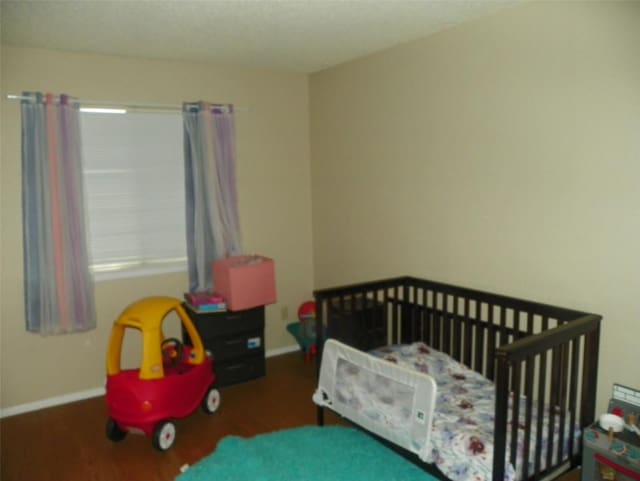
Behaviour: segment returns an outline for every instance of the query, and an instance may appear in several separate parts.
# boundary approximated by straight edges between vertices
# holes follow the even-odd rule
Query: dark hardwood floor
[[[184,464],[192,464],[212,452],[221,438],[228,435],[250,436],[281,429],[316,423],[316,411],[311,399],[315,384],[315,363],[305,363],[300,352],[267,358],[267,374],[264,378],[221,389],[222,404],[216,413],[208,416],[199,410],[189,417],[176,421],[177,437],[174,445],[164,453],[154,450],[148,437],[130,434],[122,442],[113,443],[104,436],[107,413],[104,397],[96,398],[10,417],[0,420],[0,480],[5,481],[173,481]],[[334,415],[326,414],[326,424],[341,423]]]
[[[129,434],[122,442],[113,443],[104,436],[107,413],[105,399],[101,397],[6,418],[0,420],[0,481],[173,481],[184,464],[192,464],[214,451],[219,440],[228,434],[248,437],[271,431],[316,423],[316,411],[311,399],[315,384],[315,363],[305,363],[300,352],[267,358],[267,374],[264,378],[221,389],[222,403],[219,410],[211,416],[199,410],[189,417],[176,421],[177,437],[174,445],[164,453],[154,450],[148,437]],[[579,481],[579,469],[560,477],[560,481]],[[328,411],[325,415],[326,424],[344,423]]]

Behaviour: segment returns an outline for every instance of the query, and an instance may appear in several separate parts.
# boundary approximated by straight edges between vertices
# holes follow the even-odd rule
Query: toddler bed
[[[326,339],[333,338],[317,359],[320,368],[319,386],[314,398],[318,406],[318,423],[323,424],[323,408],[328,407],[378,436],[406,450],[408,457],[432,473],[434,465],[441,477],[455,481],[505,481],[539,479],[580,464],[581,430],[594,421],[596,380],[601,316],[412,277],[401,277],[315,291],[318,347],[322,347]],[[415,391],[424,390],[423,384],[435,386],[431,395],[415,397]],[[419,431],[420,416],[431,429]],[[422,441],[413,433],[421,431]]]

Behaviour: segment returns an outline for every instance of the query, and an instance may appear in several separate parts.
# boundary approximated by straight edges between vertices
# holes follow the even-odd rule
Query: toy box
[[[247,255],[245,256],[238,256],[217,260],[212,263],[214,288],[216,293],[224,298],[229,310],[237,311],[274,303],[276,302],[275,274],[274,263],[272,259],[258,255]]]

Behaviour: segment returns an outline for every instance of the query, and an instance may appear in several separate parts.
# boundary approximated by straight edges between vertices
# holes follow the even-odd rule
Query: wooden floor
[[[316,423],[316,411],[311,399],[315,384],[315,364],[305,363],[300,353],[292,353],[267,359],[267,374],[264,378],[221,389],[222,403],[219,410],[212,415],[206,415],[199,410],[189,417],[177,421],[177,437],[174,445],[164,453],[154,450],[149,438],[139,435],[130,435],[120,443],[110,442],[104,435],[107,416],[105,400],[101,397],[11,417],[0,420],[0,481],[173,481],[184,464],[192,464],[212,452],[221,438],[228,435],[250,436],[275,430]],[[560,481],[579,481],[579,470],[562,477]],[[343,422],[330,413],[326,413],[325,422],[330,425]]]
[[[311,399],[315,384],[315,363],[305,363],[300,352],[267,358],[267,374],[264,378],[221,389],[222,403],[218,411],[209,416],[199,410],[189,417],[176,421],[177,437],[174,445],[164,453],[154,450],[149,438],[139,435],[130,435],[120,443],[110,442],[104,435],[107,416],[105,400],[101,397],[6,418],[0,421],[0,481],[172,481],[180,472],[181,465],[194,463],[212,452],[221,438],[231,434],[246,437],[279,429],[316,424],[316,411]],[[340,423],[337,418],[329,414],[325,417],[327,424]]]

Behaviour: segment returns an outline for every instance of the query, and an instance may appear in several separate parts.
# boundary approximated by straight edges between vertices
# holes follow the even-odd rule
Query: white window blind
[[[115,273],[115,277],[148,273],[186,270],[185,219],[185,204],[182,119],[179,113],[132,113],[120,114],[98,113],[81,113],[84,172],[87,203],[91,268],[94,273]]]

